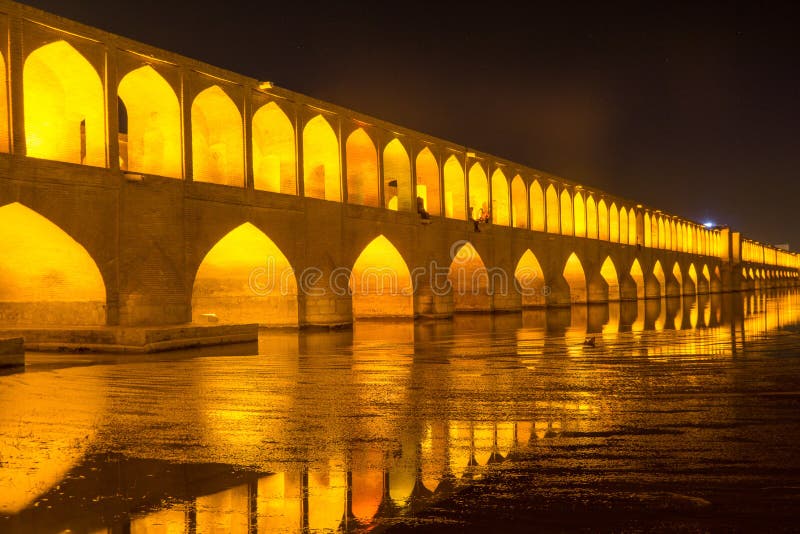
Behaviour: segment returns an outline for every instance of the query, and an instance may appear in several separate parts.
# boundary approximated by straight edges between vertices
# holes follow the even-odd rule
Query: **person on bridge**
[[[424,203],[424,199],[419,195],[416,200],[417,207],[417,211],[423,220],[430,220],[430,214],[426,211]]]

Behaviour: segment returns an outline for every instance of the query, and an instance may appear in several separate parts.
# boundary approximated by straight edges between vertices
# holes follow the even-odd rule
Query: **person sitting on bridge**
[[[482,215],[477,219],[475,219],[473,215],[474,211],[472,206],[469,206],[468,211],[468,216],[469,220],[473,222],[475,232],[480,232],[479,226],[480,218]]]
[[[489,223],[491,220],[491,213],[487,206],[488,205],[484,202],[480,210],[480,214],[477,222],[484,223]]]
[[[421,218],[425,220],[430,220],[430,214],[426,211],[424,203],[424,199],[419,195],[416,200],[417,206],[417,211]]]

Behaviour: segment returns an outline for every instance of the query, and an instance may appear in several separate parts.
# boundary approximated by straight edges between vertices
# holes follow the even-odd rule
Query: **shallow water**
[[[792,291],[741,294],[498,315],[468,315],[442,322],[363,322],[345,331],[263,332],[258,344],[141,356],[29,354],[25,372],[0,376],[0,532],[283,532],[385,530],[592,530],[792,530],[800,496],[800,296]]]

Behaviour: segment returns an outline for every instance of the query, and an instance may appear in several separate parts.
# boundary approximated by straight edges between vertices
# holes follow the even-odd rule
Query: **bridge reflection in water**
[[[768,369],[789,363],[769,359],[770,354],[799,350],[800,298],[796,292],[779,291],[654,300],[502,315],[457,315],[452,321],[408,322],[357,322],[352,331],[266,331],[256,346],[188,352],[145,357],[33,355],[26,371],[0,378],[0,531],[147,532],[239,532],[357,530],[389,519],[414,515],[524,456],[536,455],[540,464],[536,483],[553,489],[570,483],[571,458],[551,452],[556,443],[617,447],[614,469],[635,471],[648,462],[647,454],[656,449],[679,455],[689,432],[723,432],[701,423],[740,424],[751,415],[732,398],[725,402],[708,401],[720,391],[738,391],[755,364]],[[752,442],[717,448],[712,438],[693,443],[702,453],[736,459],[758,449],[770,452],[768,462],[785,462],[784,451],[768,432],[740,429]],[[624,441],[627,429],[649,427]],[[586,336],[595,337],[595,347],[584,346]],[[779,380],[766,372],[758,380]],[[660,403],[668,416],[652,408]],[[685,420],[674,414],[693,413]]]

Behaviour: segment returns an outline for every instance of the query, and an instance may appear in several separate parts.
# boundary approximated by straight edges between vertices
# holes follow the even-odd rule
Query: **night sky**
[[[94,26],[443,138],[531,166],[702,222],[726,224],[754,239],[800,247],[800,229],[795,221],[800,208],[798,125],[800,121],[800,18],[793,8],[703,4],[678,8],[664,3],[619,7],[604,3],[530,3],[522,10],[504,9],[500,2],[474,7],[466,3],[417,4],[406,2],[361,4],[338,2],[184,2],[175,0],[123,2],[88,0],[25,0],[27,4]]]

